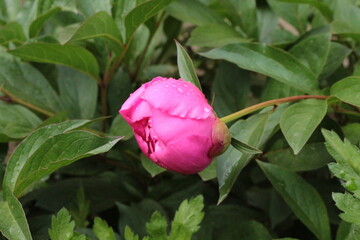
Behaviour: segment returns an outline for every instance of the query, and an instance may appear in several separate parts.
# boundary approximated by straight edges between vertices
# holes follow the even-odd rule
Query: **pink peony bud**
[[[194,85],[181,79],[177,80],[170,78],[155,77],[152,81],[144,84],[132,94],[123,105],[119,112],[133,129],[135,137],[141,149],[147,157],[157,164],[169,170],[185,174],[194,174],[204,169],[210,164],[213,157],[222,153],[228,146],[230,142],[230,135],[225,124],[220,121],[215,115],[202,92]]]

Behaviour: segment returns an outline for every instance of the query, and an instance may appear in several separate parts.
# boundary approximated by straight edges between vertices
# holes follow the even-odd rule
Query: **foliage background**
[[[255,239],[332,239],[343,240],[360,239],[360,122],[360,48],[360,2],[356,0],[140,0],[0,0],[0,183],[0,230],[7,239],[139,239],[137,235],[146,239]],[[233,137],[244,143],[262,150],[261,154],[231,147],[199,175],[185,176],[160,169],[140,153],[130,129],[117,112],[127,97],[141,84],[158,75],[173,77],[179,76],[198,85],[212,103],[218,116],[222,117],[259,102],[274,100],[275,105],[251,113],[237,121],[228,121]],[[319,99],[310,99],[282,104],[277,99],[305,94],[317,95]]]

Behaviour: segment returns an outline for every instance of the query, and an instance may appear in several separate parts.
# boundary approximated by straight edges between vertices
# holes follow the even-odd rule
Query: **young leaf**
[[[17,240],[21,239],[26,240],[32,240],[31,234],[29,228],[25,214],[21,204],[14,196],[11,192],[5,189],[6,197],[5,201],[0,201],[0,231],[7,239],[12,240]]]
[[[150,238],[150,240],[167,240],[167,228],[168,224],[166,218],[157,211],[155,211],[152,215],[150,220],[147,224],[146,222],[146,228]]]
[[[159,12],[164,9],[167,5],[169,5],[172,0],[149,0],[139,5],[135,8],[129,12],[125,18],[126,36],[126,42],[129,40],[135,31],[140,25],[141,24],[157,14]]]
[[[94,222],[93,230],[96,236],[99,240],[115,240],[115,234],[111,226],[110,228],[107,223],[105,221],[98,217],[95,217]]]
[[[52,17],[62,9],[60,7],[56,7],[44,13],[31,22],[29,29],[29,34],[30,38],[33,38],[37,36],[40,32],[45,22]]]
[[[133,233],[129,226],[126,226],[125,228],[125,232],[124,236],[125,240],[139,240],[139,236]]]
[[[52,240],[71,240],[74,234],[75,222],[71,220],[71,216],[68,211],[64,208],[62,208],[58,213],[56,216],[52,216],[51,228],[49,230],[49,235],[51,239]]]
[[[245,154],[261,154],[262,152],[262,151],[245,143],[238,140],[234,138],[231,138],[231,145],[239,151]]]
[[[25,60],[43,63],[48,63],[64,65],[78,70],[90,75],[97,80],[99,79],[99,67],[94,55],[84,48],[74,45],[65,45],[45,43],[30,43],[9,51],[13,55],[20,57]]]
[[[199,226],[205,214],[202,212],[203,206],[204,208],[203,197],[200,195],[190,200],[184,200],[181,204],[178,210],[176,211],[174,219],[171,225],[171,231],[169,236],[169,240],[175,240],[179,239],[184,240],[190,240],[192,235],[199,230],[200,226]]]
[[[327,104],[325,100],[308,99],[294,104],[286,109],[284,113],[281,117],[280,124],[281,129],[287,141],[293,150],[295,155],[299,152],[306,143],[316,128],[320,123],[324,117],[327,111]]]
[[[308,93],[312,93],[316,92],[318,85],[315,75],[306,67],[291,55],[279,49],[261,44],[257,43],[240,43],[236,44],[230,44],[220,48],[216,48],[207,52],[199,54],[211,59],[223,59],[236,64],[240,67],[248,70],[258,72],[271,77],[290,86]]]
[[[195,71],[194,66],[191,59],[184,48],[181,45],[181,44],[176,41],[177,53],[177,60],[180,76],[183,80],[190,82],[196,86],[201,90],[201,85]]]
[[[0,31],[0,45],[3,45],[8,43],[9,42],[20,43],[20,44],[24,42],[26,39],[22,26],[19,23],[15,22],[11,22],[1,28]]]
[[[357,106],[360,107],[360,77],[352,76],[353,77],[348,77],[337,82],[331,87],[331,94],[336,97],[343,101]]]
[[[356,198],[354,198],[351,194],[347,193],[341,194],[343,193],[333,193],[332,196],[334,200],[336,205],[339,209],[343,211],[340,215],[341,218],[346,221],[350,223],[360,224],[360,199]]]
[[[275,165],[258,161],[259,165],[269,180],[298,218],[307,226],[309,230],[313,232],[316,237],[321,240],[331,240],[329,219],[325,205],[321,197],[314,187],[313,187],[296,174],[297,173],[290,172]]]

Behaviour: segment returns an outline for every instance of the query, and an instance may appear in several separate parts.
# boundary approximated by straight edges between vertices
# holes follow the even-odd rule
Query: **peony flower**
[[[211,162],[213,157],[222,153],[228,147],[230,140],[230,135],[225,124],[217,118],[202,92],[194,85],[181,79],[177,80],[170,78],[156,77],[151,81],[144,84],[131,95],[122,106],[119,112],[129,124],[132,128],[136,139],[140,148],[149,159],[160,166],[169,170],[185,174],[194,174],[206,168]]]

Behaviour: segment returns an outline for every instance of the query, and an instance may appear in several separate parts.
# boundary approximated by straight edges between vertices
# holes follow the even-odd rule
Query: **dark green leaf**
[[[308,93],[312,93],[316,92],[318,83],[317,83],[315,75],[306,67],[299,62],[291,55],[279,49],[256,43],[241,43],[237,44],[231,44],[221,48],[217,48],[201,54],[206,57],[213,59],[223,59],[235,63],[240,67],[249,70],[261,73],[274,78],[277,80],[295,88]]]
[[[97,62],[94,56],[87,50],[81,47],[74,45],[64,45],[44,43],[30,43],[9,51],[13,55],[20,57],[25,60],[44,63],[48,63],[64,65],[78,70],[90,75],[94,78],[98,80],[99,76],[99,67]]]
[[[74,234],[75,222],[71,220],[71,216],[68,211],[64,208],[62,208],[58,213],[57,215],[52,217],[52,220],[51,227],[49,230],[49,235],[51,239],[52,240],[71,240]]]
[[[3,45],[8,43],[9,42],[19,43],[23,43],[26,39],[22,26],[19,23],[15,22],[11,22],[1,28],[0,31],[0,45]]]
[[[329,22],[333,20],[333,13],[331,9],[323,2],[315,0],[278,0],[280,1],[289,3],[302,4],[308,4],[316,8]]]
[[[99,240],[115,240],[115,234],[111,226],[110,228],[107,223],[105,221],[98,217],[95,217],[94,222],[93,230],[95,234]]]
[[[258,154],[262,153],[262,151],[245,143],[238,140],[234,138],[231,138],[231,145],[239,151],[245,154]]]
[[[327,102],[324,100],[311,99],[307,99],[293,105],[287,108],[281,118],[280,122],[280,126],[283,133],[287,141],[293,150],[295,154],[299,153],[299,152],[306,143],[316,128],[320,123],[324,117],[327,111]]]
[[[353,197],[351,194],[347,193],[341,194],[343,193],[333,193],[332,196],[334,200],[336,205],[339,209],[343,211],[340,215],[341,218],[346,221],[350,223],[360,224],[360,199]]]
[[[198,0],[176,0],[171,3],[166,10],[169,14],[178,19],[184,22],[189,22],[193,24],[201,26],[201,25],[218,24],[224,24],[224,22],[220,16]]]
[[[180,43],[176,42],[177,52],[177,60],[180,76],[183,80],[187,81],[193,84],[201,90],[201,86],[198,78],[195,71],[194,66],[191,59],[184,48],[182,47]]]
[[[115,136],[124,136],[123,140],[127,140],[134,136],[134,134],[132,129],[130,126],[121,115],[117,115],[114,119],[111,126],[110,130],[110,134],[114,135]]]
[[[77,29],[68,42],[72,42],[90,39],[104,37],[110,40],[110,45],[115,52],[120,53],[122,46],[122,42],[121,35],[115,22],[111,16],[107,13],[103,11],[98,12],[92,16]]]
[[[349,77],[341,80],[335,83],[331,88],[331,93],[334,97],[335,96],[343,101],[360,107],[360,77],[358,77],[352,76],[354,77]]]
[[[131,37],[137,28],[143,23],[155,15],[169,5],[172,0],[150,0],[139,5],[135,8],[129,12],[125,18],[126,36],[127,42]]]
[[[321,197],[314,187],[313,187],[296,174],[297,173],[290,172],[275,165],[258,161],[258,163],[261,168],[274,187],[280,194],[295,214],[314,234],[318,239],[325,240],[331,240],[329,220],[326,207]]]
[[[45,22],[52,17],[62,9],[60,7],[56,7],[44,13],[31,22],[29,29],[29,34],[30,38],[33,38],[37,36],[40,32]]]
[[[266,228],[260,223],[256,221],[252,220],[244,220],[246,221],[241,221],[236,224],[233,224],[229,226],[225,226],[225,231],[223,231],[219,234],[217,239],[238,240],[238,239],[245,240],[272,240],[272,238],[270,234]]]
[[[249,42],[250,40],[242,38],[240,34],[230,27],[226,25],[204,25],[196,28],[191,32],[191,36],[187,44],[192,45],[203,47],[221,47],[232,43]]]

